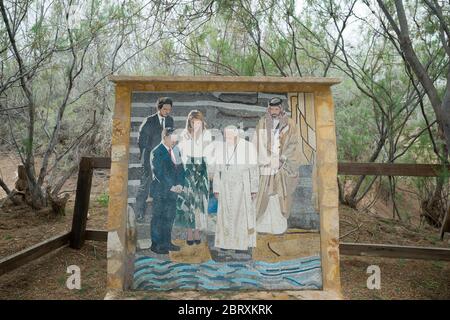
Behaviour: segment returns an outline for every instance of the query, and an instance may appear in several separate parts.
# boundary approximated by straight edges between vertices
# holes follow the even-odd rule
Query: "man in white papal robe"
[[[259,183],[259,172],[256,149],[253,144],[239,137],[239,132],[236,127],[230,126],[225,128],[224,132],[225,136],[225,142],[221,143],[216,143],[214,150],[214,168],[213,191],[218,200],[218,208],[215,238],[215,247],[224,249],[245,250],[256,246],[256,208],[254,203],[258,189]]]

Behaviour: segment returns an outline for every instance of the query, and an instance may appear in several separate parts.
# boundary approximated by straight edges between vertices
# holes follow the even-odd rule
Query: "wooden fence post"
[[[440,236],[441,242],[444,238],[444,236],[446,232],[450,232],[450,208],[448,208],[448,210],[445,215],[443,220],[440,233]]]
[[[81,160],[78,175],[76,194],[70,240],[70,247],[76,249],[80,249],[83,245],[85,241],[87,217],[89,205],[93,171],[92,158],[84,157]]]

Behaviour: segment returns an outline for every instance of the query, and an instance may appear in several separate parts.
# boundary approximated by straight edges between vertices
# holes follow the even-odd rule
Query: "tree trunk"
[[[441,137],[446,145],[447,149],[450,145],[450,66],[448,70],[446,90],[443,99],[440,98],[437,90],[431,78],[426,69],[419,59],[413,47],[410,35],[407,18],[402,0],[395,0],[395,5],[397,13],[398,25],[382,0],[377,0],[378,3],[384,14],[387,18],[391,26],[397,35],[400,47],[403,54],[402,58],[411,68],[423,87],[429,99],[434,111],[438,123],[442,133]]]
[[[448,185],[448,178],[446,172],[443,175],[436,177],[436,185],[431,195],[426,199],[421,202],[421,207],[422,211],[421,215],[429,225],[436,227],[441,227],[443,220],[445,216],[446,210],[448,210],[446,201],[444,197],[445,192],[444,190],[444,186]],[[450,163],[446,159],[448,156],[448,150],[444,150],[444,161],[441,163],[446,166]]]
[[[349,195],[344,195],[344,190],[342,190],[342,197],[341,197],[343,201],[341,203],[349,206],[356,209],[357,204],[364,198],[362,197],[357,198],[358,193],[366,177],[365,175],[359,177],[357,182],[355,186],[352,190]],[[378,142],[377,141],[377,146],[373,152],[368,160],[368,162],[374,162],[378,157],[385,143],[386,139],[386,135],[382,134]]]
[[[49,186],[46,190],[48,200],[49,200],[52,210],[55,215],[65,215],[65,210],[67,202],[70,196],[70,195],[71,194],[67,193],[61,198],[57,198],[59,197],[53,195],[50,191],[50,187]]]

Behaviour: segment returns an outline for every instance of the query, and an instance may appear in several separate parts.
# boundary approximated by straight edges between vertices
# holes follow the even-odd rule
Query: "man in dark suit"
[[[174,128],[174,120],[169,114],[171,113],[173,104],[171,99],[167,97],[160,97],[157,102],[157,112],[146,119],[142,124],[139,130],[138,144],[140,152],[140,159],[144,170],[136,198],[136,206],[137,220],[139,221],[143,220],[147,205],[146,201],[149,194],[149,185],[151,180],[150,153],[161,141],[161,133],[164,128],[169,127]]]
[[[167,254],[171,251],[179,251],[181,248],[171,243],[171,234],[176,212],[176,204],[177,196],[182,190],[184,179],[184,170],[179,149],[175,146],[176,140],[176,136],[173,128],[165,128],[162,132],[162,142],[152,150],[150,157],[151,168],[153,175],[150,187],[150,191],[153,198],[151,225],[151,250],[156,253],[161,254]]]

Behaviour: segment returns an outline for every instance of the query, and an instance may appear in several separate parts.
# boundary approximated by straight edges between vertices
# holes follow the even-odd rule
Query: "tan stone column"
[[[321,250],[323,277],[323,289],[326,291],[332,291],[340,294],[339,252],[339,224],[338,201],[337,172],[337,152],[333,101],[330,87],[318,87],[314,93],[315,98],[316,126],[317,152],[317,187],[318,191],[321,229]]]
[[[117,85],[115,92],[115,107],[113,119],[112,137],[111,166],[111,176],[109,186],[109,200],[108,229],[107,264],[107,289],[121,291],[128,285],[124,281],[129,271],[127,267],[127,239],[126,235],[127,217],[127,197],[128,175],[129,139],[130,130],[131,90],[129,87],[122,85]]]

